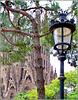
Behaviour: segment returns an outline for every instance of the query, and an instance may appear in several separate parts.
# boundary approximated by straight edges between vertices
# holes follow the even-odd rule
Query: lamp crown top
[[[74,18],[68,19],[69,16],[68,15],[69,13],[65,11],[61,11],[63,12],[59,12],[58,15],[58,17],[54,20],[53,18],[51,21],[50,28],[50,32],[53,28],[58,27],[60,26],[58,25],[63,26],[61,25],[65,26],[66,24],[66,27],[70,27],[72,30],[73,32],[75,30],[76,24],[73,22],[75,22]]]
[[[68,14],[68,12],[66,11],[63,11],[61,12],[58,13],[59,18],[61,16],[65,16],[65,18]]]
[[[58,13],[59,19],[62,23],[63,22],[66,20],[66,16],[69,14],[65,11],[60,12]]]

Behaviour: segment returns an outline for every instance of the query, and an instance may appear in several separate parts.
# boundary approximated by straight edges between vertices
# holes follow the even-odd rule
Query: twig
[[[15,35],[13,34],[11,38],[10,36],[10,41],[13,37]]]
[[[22,16],[18,19],[18,26],[19,24],[20,19],[24,17],[24,15]]]
[[[50,31],[40,36],[40,38],[51,33]]]
[[[12,25],[15,29],[18,29],[12,22],[10,18],[10,14],[8,9],[7,12],[8,10],[8,14],[9,20]]]

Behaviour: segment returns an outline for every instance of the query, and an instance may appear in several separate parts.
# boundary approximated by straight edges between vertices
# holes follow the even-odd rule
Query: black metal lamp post
[[[74,19],[69,19],[71,20],[66,19],[67,15],[67,12],[63,12],[58,14],[59,18],[59,20],[53,21],[55,20],[51,20],[51,24],[49,29],[52,33],[53,40],[54,44],[54,49],[58,51],[59,57],[58,55],[58,60],[60,60],[60,77],[58,78],[60,81],[60,99],[64,99],[64,81],[66,78],[64,75],[64,60],[66,60],[66,55],[67,51],[71,49],[71,44],[73,32],[75,31],[75,28]]]

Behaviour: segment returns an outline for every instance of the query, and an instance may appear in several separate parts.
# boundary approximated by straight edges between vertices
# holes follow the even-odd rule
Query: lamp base
[[[60,80],[65,80],[67,78],[63,76],[61,76],[57,78]]]
[[[58,56],[58,60],[62,61],[66,60],[66,58],[65,54],[61,54]]]

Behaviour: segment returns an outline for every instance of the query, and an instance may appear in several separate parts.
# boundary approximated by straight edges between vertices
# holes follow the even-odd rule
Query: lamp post
[[[58,55],[58,60],[60,60],[60,77],[58,78],[60,81],[60,99],[64,99],[64,81],[66,78],[64,75],[64,62],[66,59],[66,55],[67,51],[71,49],[71,45],[73,33],[75,30],[75,28],[74,19],[71,19],[69,20],[66,18],[68,14],[66,14],[68,13],[64,11],[64,12],[58,14],[59,20],[53,21],[55,20],[51,20],[50,28],[49,29],[52,33],[53,41],[54,45],[54,49],[57,50],[59,57]]]

